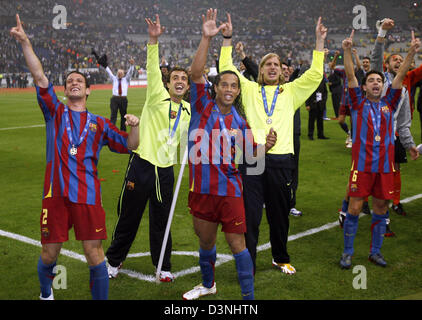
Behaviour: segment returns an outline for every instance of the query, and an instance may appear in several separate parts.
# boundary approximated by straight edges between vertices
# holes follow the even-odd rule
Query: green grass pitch
[[[360,219],[353,264],[365,266],[366,275],[366,289],[358,289],[354,284],[361,273],[340,269],[338,263],[343,247],[343,232],[338,226],[290,241],[288,245],[291,262],[298,272],[293,276],[284,275],[271,266],[271,254],[268,248],[258,253],[255,283],[255,298],[266,300],[352,300],[421,299],[422,279],[420,275],[422,268],[422,256],[420,252],[422,216],[422,197],[404,204],[408,216],[399,216],[391,212],[391,226],[397,237],[385,239],[382,251],[389,265],[384,269],[371,264],[367,259],[370,242],[370,219],[367,215]],[[35,93],[26,91],[18,92],[1,91],[0,99],[0,230],[24,236],[39,241],[39,222],[45,163],[45,127],[42,114],[37,104]],[[311,141],[307,139],[307,110],[301,107],[302,126],[299,187],[297,195],[297,208],[303,211],[303,217],[291,217],[290,235],[294,236],[337,220],[337,213],[345,194],[350,164],[350,150],[344,147],[345,136],[336,121],[324,121],[325,133],[331,139]],[[14,299],[36,300],[40,294],[36,268],[40,247],[0,235],[0,300]],[[110,281],[109,298],[120,300],[180,300],[183,293],[202,281],[199,271],[178,277],[173,283],[157,283],[136,279],[124,274]],[[110,243],[112,231],[117,220],[116,206],[129,156],[114,154],[104,147],[99,162],[99,175],[102,180],[102,198],[107,217],[108,240],[102,243],[106,250]],[[193,230],[191,217],[187,208],[188,182],[188,170],[186,167],[172,226],[173,251],[197,252],[199,244]],[[90,299],[88,266],[83,262],[61,255],[57,263],[65,266],[67,273],[67,289],[55,290],[55,298],[59,300]],[[233,259],[216,267],[215,278],[219,294],[204,299],[237,300],[241,298]],[[422,159],[402,165],[402,200],[422,193]],[[112,90],[94,90],[88,101],[88,108],[91,112],[109,117],[109,101]],[[154,277],[154,268],[148,255],[126,259],[123,268]],[[149,252],[148,225],[148,212],[147,208],[130,253]],[[140,116],[145,96],[145,89],[131,88],[128,93],[129,102],[128,112]],[[198,257],[181,254],[172,256],[173,271],[178,272],[198,266]],[[81,244],[74,240],[73,230],[70,230],[70,241],[64,244],[64,248],[83,255]],[[419,115],[417,111],[411,128],[416,144],[420,143],[421,130],[418,119]],[[267,221],[264,214],[261,225],[260,246],[269,242]],[[217,247],[217,253],[231,255],[223,236],[219,231]],[[330,99],[327,108],[327,115],[333,117],[333,112]],[[177,165],[174,172],[177,177],[179,169]]]

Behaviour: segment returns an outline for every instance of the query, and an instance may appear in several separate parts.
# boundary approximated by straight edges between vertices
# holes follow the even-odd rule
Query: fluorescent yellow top
[[[190,120],[190,105],[187,101],[182,101],[183,107],[189,111],[181,110],[180,120],[171,145],[167,145],[169,134],[169,120],[171,130],[173,128],[180,105],[170,100],[170,96],[163,84],[161,71],[159,67],[159,55],[158,44],[152,45],[148,44],[147,53],[147,78],[148,84],[145,104],[142,113],[139,126],[140,142],[138,147],[135,152],[142,158],[159,167],[168,167],[178,162],[178,146],[182,136],[186,140],[188,127]],[[173,119],[169,119],[169,111],[170,103],[173,114]]]
[[[242,76],[233,64],[232,59],[232,46],[222,46],[221,51],[219,65],[220,72],[227,70],[231,70],[237,73],[240,78],[242,102],[245,110],[247,120],[252,130],[256,142],[260,144],[265,144],[267,135],[271,127],[277,132],[277,144],[267,153],[274,154],[285,154],[294,153],[293,136],[294,116],[295,112],[318,87],[323,77],[323,70],[324,52],[317,51],[313,51],[313,58],[311,67],[301,76],[294,81],[281,85],[280,90],[274,111],[271,124],[267,124],[268,117],[265,111],[261,90],[261,85]],[[271,86],[267,85],[265,89],[267,99],[268,109],[271,109],[274,93],[277,87],[276,85]]]

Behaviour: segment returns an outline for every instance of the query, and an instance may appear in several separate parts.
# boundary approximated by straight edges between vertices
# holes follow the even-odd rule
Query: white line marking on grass
[[[326,224],[319,227],[310,229],[300,233],[288,237],[288,241],[292,241],[327,230],[331,229],[339,225],[338,221]],[[22,242],[40,247],[41,247],[41,242],[18,234],[0,230],[0,235],[9,238]],[[127,269],[121,269],[120,272],[133,278],[150,282],[155,282],[155,275],[146,275],[136,271]],[[85,256],[63,248],[60,253],[63,255],[86,263],[86,259]],[[200,266],[196,266],[173,273],[176,278],[190,274],[200,272]],[[217,260],[215,266],[216,267],[234,259],[232,255],[228,254],[217,254]],[[172,251],[172,255],[178,255],[199,257],[199,252],[195,251]],[[407,203],[422,198],[422,193],[414,196],[401,200],[402,203]],[[151,254],[149,253],[136,253],[128,254],[127,258],[144,257],[148,256]],[[271,246],[269,242],[268,243],[258,246],[256,251],[261,251],[269,249]],[[365,216],[362,213],[361,216]]]
[[[0,131],[10,130],[23,129],[32,128],[41,127],[45,127],[45,124],[40,124],[38,125],[32,125],[28,126],[14,127],[4,128],[0,128]]]

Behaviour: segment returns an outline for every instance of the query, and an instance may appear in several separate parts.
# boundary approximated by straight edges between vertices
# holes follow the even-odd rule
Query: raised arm
[[[164,86],[162,79],[162,74],[160,69],[159,50],[158,39],[165,30],[164,26],[161,26],[160,21],[158,13],[155,17],[157,19],[153,22],[150,18],[146,18],[145,20],[148,26],[148,30],[149,38],[147,46],[147,64],[146,62],[147,80],[148,82],[146,99],[149,101],[152,99],[161,99],[164,97],[162,95],[167,91]]]
[[[135,65],[134,67],[135,62],[134,59],[130,59],[129,62],[131,65],[129,69],[128,70],[127,74],[125,76],[126,80],[129,82],[132,76],[134,69]]]
[[[379,29],[378,35],[376,39],[374,48],[372,52],[371,59],[371,69],[376,71],[383,72],[384,48],[384,42],[386,33],[394,27],[394,20],[386,18],[378,23],[377,21],[377,26]]]
[[[42,88],[47,88],[49,83],[47,78],[45,75],[43,68],[39,59],[36,55],[28,38],[23,28],[18,14],[16,14],[16,27],[13,27],[10,31],[10,35],[16,39],[21,45],[26,62],[28,68],[31,73],[34,80],[34,84]]]
[[[357,50],[358,49],[353,48],[352,51],[353,55],[355,59],[356,65],[356,70],[360,70],[361,68],[361,64]]]
[[[337,62],[337,60],[340,54],[340,51],[338,50],[336,50],[335,55],[334,53],[333,59],[329,64],[330,69],[333,70],[335,69]]]
[[[208,51],[212,38],[222,30],[227,25],[223,24],[218,27],[216,26],[217,9],[208,9],[206,15],[207,16],[202,15],[202,35],[200,43],[196,53],[193,60],[191,67],[191,78],[194,83],[203,83],[206,81],[203,77],[203,71],[206,64]]]
[[[323,18],[319,17],[317,22],[316,31],[316,41],[315,50],[318,51],[324,51],[325,41],[327,34],[327,29],[322,23],[322,19]]]
[[[156,21],[152,21],[150,18],[145,18],[145,20],[148,26],[148,31],[149,37],[148,44],[150,45],[154,45],[158,43],[158,39],[160,35],[164,32],[165,28],[164,26],[161,26],[159,16],[160,15],[156,14]]]
[[[411,31],[411,45],[409,49],[408,53],[404,61],[401,65],[392,83],[392,88],[395,89],[401,89],[403,81],[408,71],[413,60],[415,55],[418,51],[420,49],[421,43],[420,39],[415,37],[414,31]]]
[[[354,31],[353,29],[349,37],[343,40],[342,45],[342,47],[344,51],[344,66],[346,75],[348,80],[348,84],[349,88],[355,88],[359,86],[358,81],[355,75],[352,54],[352,50]]]

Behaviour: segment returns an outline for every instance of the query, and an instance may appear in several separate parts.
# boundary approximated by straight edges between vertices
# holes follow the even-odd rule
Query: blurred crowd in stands
[[[341,43],[331,35],[335,34],[342,35],[350,32],[352,21],[355,16],[352,3],[336,0],[308,0],[304,1],[288,0],[245,0],[241,1],[223,0],[94,0],[64,0],[59,3],[66,8],[67,20],[66,29],[55,29],[51,23],[58,13],[52,13],[57,0],[26,0],[10,1],[0,0],[0,82],[5,87],[8,76],[16,86],[27,81],[18,80],[26,70],[21,49],[9,35],[9,30],[15,23],[15,14],[18,13],[49,78],[54,84],[61,84],[63,76],[69,69],[83,69],[89,73],[92,83],[105,83],[108,79],[105,72],[99,68],[91,53],[93,48],[100,54],[107,54],[110,67],[114,70],[118,68],[128,69],[130,57],[135,59],[139,76],[145,75],[147,33],[144,18],[159,14],[161,22],[166,28],[165,34],[160,41],[160,53],[170,66],[179,65],[183,67],[189,66],[200,39],[201,15],[209,8],[218,8],[220,21],[226,21],[226,12],[231,13],[234,31],[234,42],[243,41],[247,55],[257,62],[260,57],[269,52],[276,52],[283,58],[292,51],[293,65],[306,64],[315,43],[314,27],[318,16],[322,16],[325,24],[329,29],[327,45],[332,51],[341,47]],[[395,6],[408,11],[406,23],[399,23],[394,34],[388,35],[389,44],[409,42],[411,28],[422,30],[422,12],[420,7],[414,5],[414,1],[399,0],[390,2]],[[372,44],[376,36],[375,23],[380,17],[381,6],[386,2],[379,0],[365,0],[358,3],[366,7],[369,30],[365,30],[357,45],[366,48]],[[210,68],[214,62],[214,54],[218,53],[221,43],[217,38],[213,43],[209,58]],[[239,63],[240,59],[235,56],[235,62]]]

